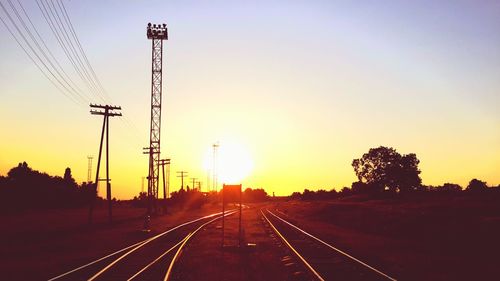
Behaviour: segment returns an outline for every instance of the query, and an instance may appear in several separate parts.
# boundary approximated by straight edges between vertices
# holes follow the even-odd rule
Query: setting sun
[[[240,183],[249,176],[254,166],[252,158],[247,148],[243,145],[236,142],[227,141],[223,142],[220,142],[217,150],[216,163],[215,164],[218,176],[218,181],[220,184],[225,183]],[[206,154],[204,161],[204,166],[206,170],[212,170],[214,165],[214,159],[213,150],[209,150]]]

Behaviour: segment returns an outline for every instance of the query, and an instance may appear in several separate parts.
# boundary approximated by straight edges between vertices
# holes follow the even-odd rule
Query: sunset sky
[[[221,151],[235,149],[233,155],[243,155],[243,187],[261,187],[282,196],[307,188],[341,189],[356,180],[351,162],[373,147],[391,146],[401,153],[417,153],[423,184],[437,185],[450,181],[465,186],[473,178],[484,180],[490,185],[500,184],[500,1],[464,1],[63,1],[88,58],[109,96],[107,103],[122,106],[123,117],[112,117],[110,125],[110,167],[113,195],[120,199],[133,198],[141,189],[141,177],[148,175],[148,159],[141,151],[149,143],[151,61],[151,41],[146,38],[147,22],[167,24],[169,36],[164,49],[162,137],[162,156],[172,159],[171,174],[172,191],[180,188],[180,179],[175,177],[176,171],[185,170],[202,181],[205,190],[213,142],[219,142]],[[19,163],[25,160],[34,169],[62,176],[66,167],[71,167],[77,182],[87,181],[87,154],[97,157],[102,117],[90,115],[88,102],[103,103],[89,92],[64,55],[35,1],[21,1],[26,11],[49,47],[69,75],[85,90],[86,103],[76,103],[59,92],[41,73],[18,45],[4,25],[0,22],[0,176]],[[4,11],[0,8],[0,17],[11,26]],[[1,0],[2,4],[14,16],[8,1]]]

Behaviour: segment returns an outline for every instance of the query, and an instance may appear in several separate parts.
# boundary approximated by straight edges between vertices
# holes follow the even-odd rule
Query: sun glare
[[[253,162],[249,152],[244,146],[238,143],[228,142],[221,142],[218,147],[216,159],[216,168],[218,176],[218,180],[220,184],[224,183],[229,184],[241,183],[245,178],[249,176],[253,168]],[[210,153],[207,153],[205,158],[204,165],[205,169],[212,171],[214,165],[213,150],[210,150]]]

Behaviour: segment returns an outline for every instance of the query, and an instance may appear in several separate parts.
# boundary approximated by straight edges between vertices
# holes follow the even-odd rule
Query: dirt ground
[[[174,280],[200,280],[211,281],[240,280],[309,280],[308,276],[304,271],[301,265],[295,262],[291,254],[280,242],[264,222],[260,214],[260,208],[264,205],[251,205],[249,209],[244,209],[242,216],[242,246],[238,248],[238,213],[225,220],[225,226],[224,247],[222,247],[222,225],[220,221],[206,227],[193,238],[183,252],[173,272]]]
[[[259,210],[264,207],[274,210],[302,228],[399,280],[498,280],[500,269],[497,264],[500,247],[500,204],[496,198],[476,198],[455,197],[446,199],[390,200],[360,200],[353,198],[325,201],[283,201],[264,204],[252,204],[242,212],[242,247],[238,247],[238,215],[233,215],[225,221],[225,247],[221,247],[221,221],[211,224],[194,236],[182,254],[173,273],[178,280],[307,280],[309,276],[262,220]],[[220,211],[220,205],[208,205],[196,211],[172,210],[170,214],[153,218],[149,234],[142,233],[144,209],[115,206],[114,211],[114,224],[108,225],[106,208],[97,208],[95,214],[95,225],[87,226],[87,209],[59,210],[8,215],[0,215],[0,267],[3,280],[45,280],[186,221],[204,215]]]
[[[94,215],[94,223],[91,227],[87,224],[88,208],[30,212],[19,214],[1,215],[0,242],[0,267],[3,280],[46,280],[72,269],[151,236],[178,224],[201,216],[220,211],[220,207],[216,205],[206,205],[202,208],[190,211],[186,210],[172,210],[169,214],[152,218],[150,227],[151,233],[143,233],[145,209],[123,206],[114,206],[113,211],[113,224],[108,224],[107,210],[104,206],[96,209]]]
[[[500,202],[493,198],[472,198],[457,197],[453,198],[424,199],[407,201],[359,200],[310,201],[312,202],[294,201],[275,204],[273,208],[278,210],[299,226],[368,263],[399,280],[498,280],[500,269],[497,264],[500,247]]]

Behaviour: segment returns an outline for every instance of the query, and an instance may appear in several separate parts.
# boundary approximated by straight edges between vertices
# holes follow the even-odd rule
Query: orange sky
[[[500,84],[500,58],[495,47],[500,45],[500,10],[498,5],[471,1],[462,3],[425,1],[411,4],[360,4],[331,1],[234,3],[228,0],[210,4],[168,3],[157,1],[149,5],[132,2],[85,4],[70,2],[66,4],[76,30],[89,59],[110,97],[106,102],[123,106],[124,118],[114,117],[110,125],[111,158],[110,162],[114,196],[122,199],[134,197],[141,189],[141,178],[146,175],[148,162],[141,149],[149,143],[149,131],[151,48],[145,34],[146,22],[168,23],[170,37],[164,50],[165,60],[162,132],[162,157],[172,158],[172,185],[174,191],[181,185],[175,171],[185,170],[206,184],[212,144],[219,141],[221,145],[236,146],[245,159],[246,174],[242,181],[244,186],[261,187],[280,196],[306,188],[340,189],[356,180],[350,163],[374,146],[392,146],[402,153],[416,153],[420,161],[423,183],[436,185],[451,181],[465,186],[471,178],[478,178],[492,185],[500,184],[500,115],[498,111]],[[0,174],[4,175],[19,162],[26,161],[35,169],[62,176],[66,167],[70,166],[77,181],[85,181],[87,176],[87,155],[97,156],[102,118],[90,115],[88,104],[74,104],[49,83],[18,46],[7,30],[2,25],[0,52],[0,123],[3,134],[0,143]],[[56,56],[74,79],[78,79],[35,5],[27,3],[25,7]],[[87,92],[86,98],[91,102],[104,103]]]

